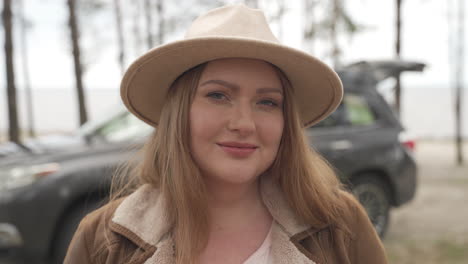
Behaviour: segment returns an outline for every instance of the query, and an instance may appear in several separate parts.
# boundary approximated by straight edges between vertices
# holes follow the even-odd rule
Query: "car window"
[[[376,116],[367,102],[364,96],[359,95],[351,93],[345,94],[342,102],[336,110],[329,116],[325,119],[321,121],[317,124],[311,127],[312,129],[317,128],[330,128],[340,126],[365,126],[373,124],[376,120]]]
[[[101,127],[96,131],[95,135],[100,137],[109,142],[114,142],[130,140],[142,138],[148,135],[153,131],[152,127],[146,124],[128,112],[125,112],[115,117]]]
[[[311,127],[313,128],[330,127],[334,127],[340,125],[344,125],[345,123],[345,108],[343,103],[341,103],[335,111],[330,115],[326,118],[315,125]]]
[[[364,126],[373,124],[375,122],[376,118],[373,112],[364,97],[352,94],[349,94],[344,97],[344,103],[346,108],[347,118],[349,122],[348,123],[353,126]]]
[[[101,128],[111,122],[113,122],[114,119],[119,118],[126,112],[125,108],[122,103],[111,107],[105,111],[101,113],[94,120],[94,118],[90,120],[84,124],[77,130],[77,134],[81,136],[91,136],[94,134],[96,134],[97,130]]]

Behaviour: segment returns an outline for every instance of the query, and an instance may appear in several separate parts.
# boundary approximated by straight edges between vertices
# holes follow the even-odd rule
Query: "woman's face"
[[[226,183],[248,183],[253,181],[271,165],[276,156],[281,139],[284,125],[283,112],[283,90],[281,82],[275,69],[267,63],[259,60],[247,59],[220,59],[208,63],[201,76],[191,107],[190,113],[191,151],[195,161],[201,170],[206,180],[220,181]]]

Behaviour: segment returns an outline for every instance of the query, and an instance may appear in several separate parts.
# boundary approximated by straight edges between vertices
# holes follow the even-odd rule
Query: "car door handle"
[[[331,143],[331,149],[334,150],[347,150],[351,148],[352,147],[352,143],[348,140],[339,140]]]

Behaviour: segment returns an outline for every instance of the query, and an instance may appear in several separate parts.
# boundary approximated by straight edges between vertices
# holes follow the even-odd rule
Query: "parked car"
[[[82,217],[90,211],[100,206],[107,196],[113,172],[117,165],[131,156],[153,129],[137,119],[122,108],[109,118],[84,125],[75,135],[67,139],[62,147],[57,146],[51,148],[39,141],[27,144],[29,151],[23,151],[0,159],[0,254],[27,263],[61,263],[72,235]],[[330,161],[343,183],[349,187],[366,209],[378,233],[383,237],[388,225],[390,208],[399,206],[411,200],[415,194],[416,184],[416,165],[408,146],[413,146],[413,142],[401,142],[400,137],[403,132],[403,128],[388,105],[375,88],[378,82],[401,71],[408,70],[421,70],[422,64],[394,61],[385,62],[364,62],[351,65],[338,71],[344,83],[345,93],[343,102],[331,116],[306,131],[313,147]]]
[[[345,93],[342,103],[334,113],[329,117],[307,131],[312,145],[335,167],[336,171],[342,182],[349,186],[354,194],[365,208],[379,235],[383,237],[388,226],[390,208],[399,206],[409,201],[414,197],[416,189],[416,165],[412,153],[416,143],[404,133],[404,129],[396,117],[393,110],[376,89],[378,83],[390,77],[394,77],[405,71],[422,71],[426,65],[420,63],[396,60],[388,61],[359,62],[349,65],[338,71],[344,85]]]

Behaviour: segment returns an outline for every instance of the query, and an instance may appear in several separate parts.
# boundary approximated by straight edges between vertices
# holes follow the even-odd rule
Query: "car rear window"
[[[376,118],[374,114],[364,97],[359,96],[357,95],[349,94],[344,97],[344,102],[346,109],[347,114],[347,118],[350,124],[354,126],[364,126],[373,124],[375,122]]]
[[[330,115],[325,119],[321,121],[312,127],[313,128],[326,127],[333,127],[346,124],[345,123],[345,108],[343,103],[341,103],[337,109]]]
[[[365,126],[373,124],[376,120],[375,114],[363,96],[356,94],[349,93],[345,94],[342,102],[338,108],[328,117],[312,127],[313,128],[329,127],[344,126]]]

